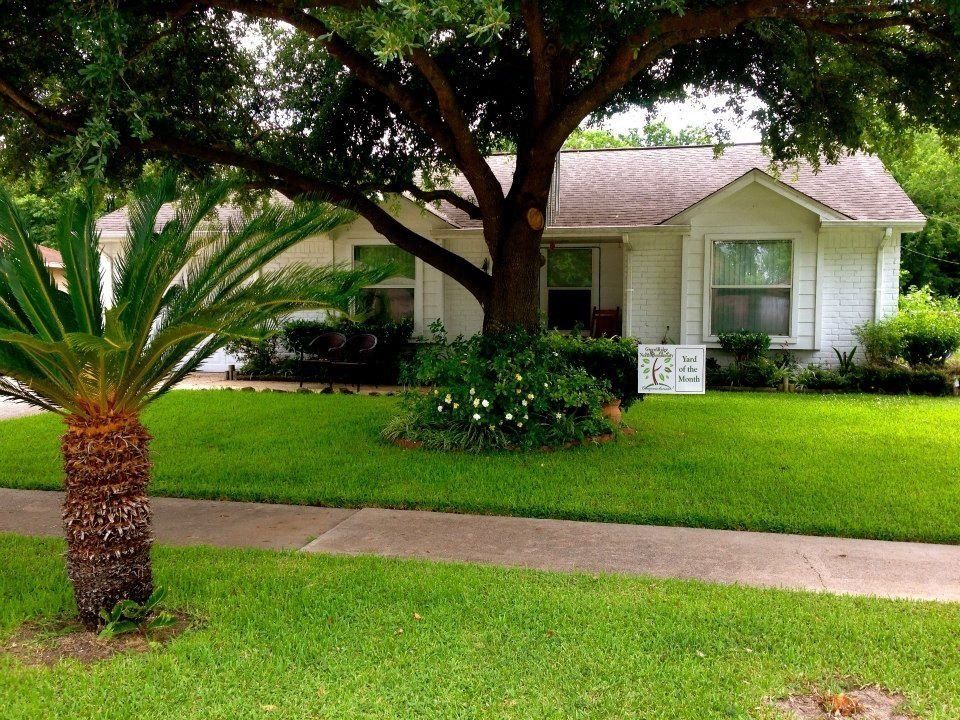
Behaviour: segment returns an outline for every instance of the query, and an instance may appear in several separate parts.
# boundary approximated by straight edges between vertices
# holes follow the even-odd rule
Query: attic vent
[[[550,227],[555,225],[555,218],[559,215],[560,209],[560,162],[561,156],[559,152],[555,159],[554,169],[549,192],[546,210],[546,226]]]

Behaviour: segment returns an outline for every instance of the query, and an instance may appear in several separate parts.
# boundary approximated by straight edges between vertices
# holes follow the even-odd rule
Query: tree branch
[[[544,140],[550,145],[559,147],[568,135],[605,100],[621,89],[642,70],[648,67],[668,50],[691,41],[719,37],[750,21],[761,19],[778,18],[804,22],[815,22],[827,17],[872,13],[895,12],[898,21],[891,24],[909,24],[914,21],[903,13],[912,12],[931,12],[936,10],[926,2],[900,3],[884,3],[832,4],[813,8],[804,0],[745,0],[737,4],[709,8],[700,12],[664,16],[660,23],[626,38],[602,72],[578,95],[569,102],[544,131]],[[868,27],[864,32],[878,28]]]
[[[425,202],[444,201],[466,213],[473,220],[483,220],[483,214],[479,207],[472,202],[450,189],[441,188],[429,190],[423,189],[413,183],[385,187],[384,191],[398,194],[407,193],[416,199]]]
[[[540,127],[546,120],[552,108],[553,101],[552,78],[552,61],[550,55],[550,44],[547,39],[539,0],[521,0],[521,11],[529,42],[533,101],[532,124],[534,128]]]
[[[284,166],[213,143],[200,144],[177,138],[155,135],[145,140],[125,138],[120,141],[120,147],[129,151],[163,152],[170,155],[193,158],[204,162],[246,170],[260,178],[264,186],[276,189],[291,197],[314,196],[357,212],[392,243],[416,256],[461,283],[482,305],[486,302],[490,281],[486,273],[461,256],[409,229],[377,203],[359,192],[300,173]],[[49,134],[63,138],[75,135],[82,127],[82,122],[68,118],[45,107],[0,78],[0,100]]]
[[[502,201],[502,188],[475,144],[466,118],[456,102],[456,94],[445,75],[431,58],[422,64],[430,70],[425,75],[436,95],[440,108],[439,114],[424,101],[421,95],[406,87],[383,71],[378,65],[352,47],[345,39],[330,30],[323,21],[284,2],[260,2],[256,0],[201,0],[205,5],[238,12],[249,16],[285,22],[307,34],[321,44],[327,52],[352,72],[360,82],[382,94],[431,137],[461,171],[475,192],[481,206],[487,206],[490,215],[497,214],[497,204]]]

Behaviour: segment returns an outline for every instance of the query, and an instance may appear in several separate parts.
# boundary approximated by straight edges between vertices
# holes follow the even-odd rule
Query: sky
[[[759,142],[760,134],[748,118],[739,119],[731,112],[723,107],[727,96],[713,95],[700,100],[690,100],[680,103],[665,103],[659,106],[657,115],[666,122],[672,130],[677,131],[689,125],[713,127],[720,123],[730,134],[731,142]],[[647,110],[637,109],[618,114],[603,123],[605,128],[621,133],[633,128],[642,128],[647,120]],[[747,113],[759,106],[759,101],[751,97],[746,103]]]

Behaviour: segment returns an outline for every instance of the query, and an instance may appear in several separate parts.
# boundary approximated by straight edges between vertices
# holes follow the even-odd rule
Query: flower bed
[[[427,449],[481,451],[516,448],[525,449],[561,446],[612,433],[614,426],[603,414],[604,405],[615,398],[606,380],[596,378],[551,347],[545,335],[516,332],[447,342],[440,329],[440,342],[421,351],[416,362],[408,371],[408,382],[431,387],[427,394],[411,393],[404,400],[401,414],[384,429],[385,438],[423,444]]]

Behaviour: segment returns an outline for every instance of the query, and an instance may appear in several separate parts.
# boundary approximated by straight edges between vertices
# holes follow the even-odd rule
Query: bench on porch
[[[361,373],[369,367],[379,339],[371,333],[362,333],[348,338],[341,333],[330,332],[319,335],[305,352],[301,352],[297,369],[301,388],[308,377],[322,377],[330,388],[338,377],[351,377],[359,391]]]

